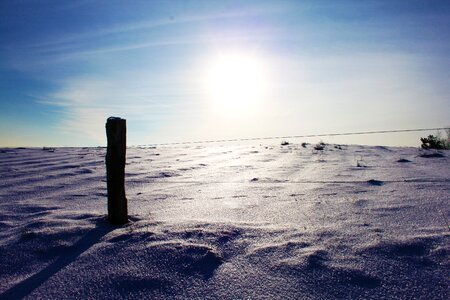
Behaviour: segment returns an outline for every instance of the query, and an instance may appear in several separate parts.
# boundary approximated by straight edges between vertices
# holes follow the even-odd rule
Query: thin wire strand
[[[392,133],[415,132],[450,129],[450,128],[446,127],[439,128],[429,128],[411,129],[391,130],[371,131],[355,132],[337,133],[315,134],[297,135],[283,136],[261,137],[244,138],[224,139],[214,140],[192,141],[175,142],[163,143],[154,143],[148,145],[154,146],[177,145],[195,144],[210,143],[219,143],[230,142],[249,141],[264,140],[281,139],[307,138],[322,137],[344,136],[355,135],[381,134]]]

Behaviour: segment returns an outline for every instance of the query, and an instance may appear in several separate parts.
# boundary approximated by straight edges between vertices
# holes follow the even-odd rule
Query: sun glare
[[[207,92],[212,101],[225,108],[240,109],[248,108],[253,105],[257,105],[257,102],[265,96],[265,90],[267,85],[263,61],[256,56],[242,53],[236,53],[221,54],[217,57],[208,65],[205,80]]]

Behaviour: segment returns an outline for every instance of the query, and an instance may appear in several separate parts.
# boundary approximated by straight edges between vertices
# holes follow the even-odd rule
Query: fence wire
[[[376,134],[397,133],[412,132],[431,131],[446,130],[450,129],[450,127],[441,127],[439,128],[430,128],[408,129],[391,130],[369,131],[356,132],[334,133],[316,134],[294,135],[282,136],[260,137],[241,138],[225,139],[210,140],[192,141],[174,142],[162,143],[156,143],[148,144],[151,146],[156,146],[179,145],[193,144],[216,143],[236,142],[247,141],[269,140],[278,139],[284,139],[305,138],[328,137],[343,136]]]

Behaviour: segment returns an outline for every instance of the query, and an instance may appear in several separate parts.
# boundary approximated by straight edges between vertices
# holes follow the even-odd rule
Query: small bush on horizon
[[[450,149],[450,143],[449,139],[443,139],[438,136],[430,135],[428,137],[424,138],[420,138],[420,139],[422,143],[421,148],[424,149],[448,150]],[[448,133],[449,135],[450,131],[447,131],[447,135]]]
[[[282,141],[281,144],[281,146],[285,146],[291,144],[287,141]]]

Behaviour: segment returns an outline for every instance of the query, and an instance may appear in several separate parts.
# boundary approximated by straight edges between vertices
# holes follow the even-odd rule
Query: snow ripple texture
[[[129,203],[130,222],[124,226],[111,226],[105,221],[106,209],[105,148],[32,148],[0,149],[0,299],[7,299],[326,299],[449,299],[450,195],[450,155],[449,151],[427,152],[413,148],[395,148],[349,145],[326,145],[323,150],[317,150],[311,145],[234,146],[136,147],[127,149],[126,190]]]

